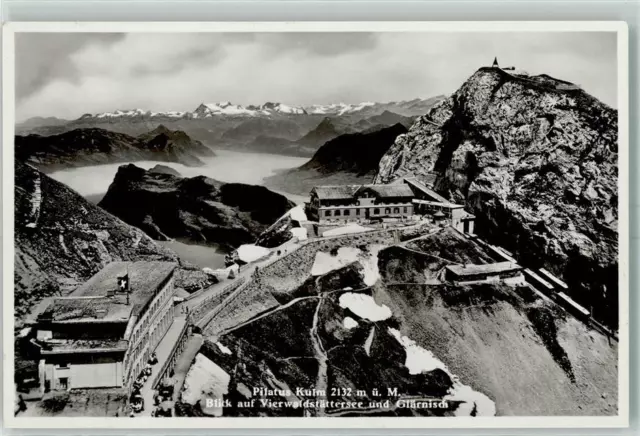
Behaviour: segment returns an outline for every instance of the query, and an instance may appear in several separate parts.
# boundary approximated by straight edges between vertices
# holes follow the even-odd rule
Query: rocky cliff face
[[[141,229],[154,239],[185,238],[198,242],[213,242],[234,247],[244,243],[252,242],[266,229],[295,205],[285,197],[260,186],[232,183],[224,183],[202,176],[191,178],[183,178],[168,174],[146,171],[132,164],[119,167],[114,180],[99,206],[119,217],[128,223]]]
[[[16,319],[26,314],[45,296],[64,294],[74,289],[112,261],[129,260],[167,260],[180,262],[176,254],[160,246],[138,229],[127,224],[87,201],[66,186],[48,177],[29,165],[16,160],[15,173],[15,267],[14,275]],[[211,279],[196,268],[182,262],[176,286],[194,291],[211,283]]]
[[[452,95],[416,121],[407,134],[399,136],[389,151],[381,160],[376,182],[387,183],[405,176],[416,176],[435,181],[434,188],[455,201],[464,203],[477,217],[476,226],[478,232],[513,251],[521,263],[533,267],[545,267],[561,277],[569,284],[571,296],[589,308],[593,307],[595,316],[613,325],[617,323],[618,262],[617,221],[618,217],[617,168],[617,112],[570,83],[546,76],[515,75],[496,68],[480,68]]]

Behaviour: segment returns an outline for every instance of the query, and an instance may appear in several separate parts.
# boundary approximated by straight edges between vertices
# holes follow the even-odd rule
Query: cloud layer
[[[139,108],[157,111],[176,110],[193,110],[201,102],[230,101],[242,105],[276,101],[292,104],[402,100],[451,93],[480,66],[489,65],[496,55],[503,65],[514,65],[533,74],[544,73],[577,83],[590,93],[611,106],[616,106],[616,34],[603,32],[577,33],[423,33],[177,33],[149,34],[25,33],[16,35],[16,99],[18,120],[36,116],[78,117],[83,114],[122,109]]]

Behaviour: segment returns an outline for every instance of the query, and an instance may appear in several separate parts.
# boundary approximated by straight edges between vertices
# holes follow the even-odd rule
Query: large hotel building
[[[40,351],[39,375],[42,391],[65,390],[78,388],[119,387],[128,389],[143,368],[154,350],[173,322],[174,271],[177,265],[169,262],[112,262],[67,297],[56,297],[38,319],[35,327],[37,335],[32,341]],[[118,277],[128,277],[128,293],[118,286]]]

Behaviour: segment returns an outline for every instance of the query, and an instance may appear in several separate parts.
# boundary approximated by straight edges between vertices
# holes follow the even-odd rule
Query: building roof
[[[436,206],[448,209],[457,209],[464,208],[464,205],[457,204],[449,202],[445,202],[431,201],[425,200],[415,199],[414,198],[413,203],[417,204],[421,204],[433,206]]]
[[[126,296],[117,295],[112,297],[103,297],[55,298],[42,315],[41,317],[54,322],[68,323],[97,322],[119,322],[126,323],[130,317],[133,307],[126,304]]]
[[[559,292],[558,291],[557,296],[565,301],[581,312],[582,314],[586,315],[590,315],[590,312],[582,306],[580,305],[568,296],[563,292]]]
[[[34,343],[41,348],[41,355],[54,354],[89,353],[103,353],[126,352],[128,345],[128,341],[121,339],[48,339],[45,341],[38,341]]]
[[[315,192],[320,200],[346,200],[353,199],[358,193],[366,190],[371,192],[378,197],[388,198],[391,197],[414,197],[413,191],[406,184],[369,184],[365,185],[348,185],[326,186],[315,186],[311,192]]]
[[[543,268],[542,268],[538,271],[542,274],[546,276],[546,277],[557,285],[561,287],[561,288],[568,289],[568,287],[566,283],[555,276],[545,269]]]
[[[354,195],[358,195],[359,192],[370,191],[374,192],[377,197],[414,197],[413,191],[405,184],[399,184],[377,184],[363,185],[358,189]]]
[[[360,185],[341,185],[339,186],[317,186],[313,188],[312,192],[315,192],[319,199],[324,200],[330,200],[349,199],[353,198],[354,193],[360,188]]]
[[[474,264],[462,265],[450,265],[446,266],[447,270],[460,277],[488,274],[487,275],[521,270],[523,268],[516,263],[510,262],[500,262],[496,263],[478,265]]]
[[[426,185],[415,178],[406,178],[403,180],[415,189],[416,189],[428,197],[433,201],[441,203],[451,203],[451,202],[428,187]]]
[[[117,277],[129,274],[130,303],[132,308],[132,315],[139,315],[161,287],[172,274],[178,264],[171,262],[149,261],[140,261],[136,262],[112,262],[106,266],[73,292],[70,296],[75,297],[104,296],[117,290]]]

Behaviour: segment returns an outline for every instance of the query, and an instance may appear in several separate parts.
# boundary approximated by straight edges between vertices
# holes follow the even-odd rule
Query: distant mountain
[[[412,100],[404,101],[382,103],[374,102],[367,102],[356,104],[348,104],[342,103],[323,105],[315,105],[304,107],[309,114],[334,115],[341,116],[357,115],[363,118],[383,113],[385,110],[405,116],[414,116],[422,114],[426,112],[437,103],[445,98],[445,96],[436,96],[431,98],[423,99],[417,98]]]
[[[417,99],[406,101],[382,103],[368,102],[353,104],[338,103],[322,105],[292,106],[277,102],[269,102],[259,105],[249,105],[245,106],[234,104],[228,101],[213,103],[201,103],[194,111],[178,111],[156,112],[141,109],[123,110],[83,115],[80,120],[96,119],[97,120],[147,118],[173,118],[198,119],[224,116],[241,117],[253,117],[287,115],[322,115],[326,116],[333,115],[340,116],[358,114],[365,116],[370,116],[388,111],[407,116],[422,114],[436,103],[444,98],[444,95],[425,99]]]
[[[300,124],[288,119],[279,119],[261,118],[257,117],[244,120],[238,125],[224,132],[220,138],[224,141],[250,141],[259,136],[267,136],[292,140],[300,137],[306,132]]]
[[[366,118],[365,118],[354,124],[354,127],[360,131],[365,131],[372,128],[372,131],[379,130],[379,126],[391,126],[399,123],[408,128],[412,125],[414,121],[413,117],[408,117],[386,110],[383,113]]]
[[[162,124],[150,132],[140,135],[137,139],[150,148],[157,148],[163,150],[175,148],[181,150],[193,152],[196,156],[207,157],[211,157],[215,155],[213,151],[199,141],[193,139],[183,131],[177,130],[170,130]]]
[[[326,142],[342,134],[354,132],[355,128],[347,122],[338,118],[325,117],[315,128],[296,141],[299,144],[308,146],[312,149],[317,149]]]
[[[162,125],[171,130],[179,130],[213,148],[223,148],[235,150],[264,152],[265,148],[271,153],[310,157],[325,142],[341,134],[375,130],[398,123],[407,124],[407,120],[400,117],[414,117],[425,113],[443,97],[384,103],[369,102],[354,104],[341,103],[320,105],[292,106],[277,102],[269,102],[259,105],[241,106],[230,102],[202,103],[192,111],[177,111],[155,112],[141,109],[123,110],[93,114],[86,114],[75,120],[68,121],[51,118],[50,122],[40,119],[16,125],[16,133],[20,135],[37,134],[45,136],[56,135],[77,129],[98,128],[134,136],[142,135]],[[270,140],[273,147],[260,143],[259,137],[286,139],[278,147]],[[297,145],[291,145],[286,141],[299,141]]]
[[[237,183],[224,183],[202,176],[187,178],[145,170],[129,163],[120,167],[106,194],[100,202],[99,206],[130,224],[136,226],[155,239],[183,238],[198,242],[210,242],[235,248],[241,244],[254,242],[260,234],[295,205],[284,196],[273,192],[264,187]]]
[[[21,122],[16,124],[16,129],[23,129],[36,128],[45,126],[49,126],[53,127],[66,124],[70,121],[68,120],[55,117],[33,117]]]
[[[16,159],[15,166],[15,241],[14,295],[16,316],[20,319],[31,310],[43,298],[71,291],[105,266],[109,262],[123,260],[165,260],[179,262],[178,255],[154,242],[140,230],[127,224],[86,200],[66,186],[50,178],[33,167]],[[211,284],[211,279],[196,267],[180,262],[181,266],[176,285],[191,292]]]
[[[16,158],[29,162],[47,171],[53,171],[65,168],[129,161],[146,160],[155,160],[180,163],[189,166],[204,165],[198,156],[212,156],[213,152],[201,143],[190,138],[184,132],[167,130],[164,126],[160,126],[153,131],[136,138],[128,135],[97,128],[77,129],[57,135],[49,136],[32,135],[15,137],[15,148]]]
[[[265,180],[268,186],[299,194],[307,194],[315,185],[328,184],[353,184],[370,183],[377,172],[380,160],[394,143],[398,136],[407,132],[407,128],[398,123],[390,127],[382,127],[377,130],[367,133],[361,133],[344,134],[331,139],[319,148],[310,161],[298,168],[281,173],[270,177]]]
[[[300,107],[291,106],[279,103],[268,102],[260,106],[247,106],[247,108],[253,110],[267,114],[273,113],[277,113],[299,115],[308,114],[304,108]]]

